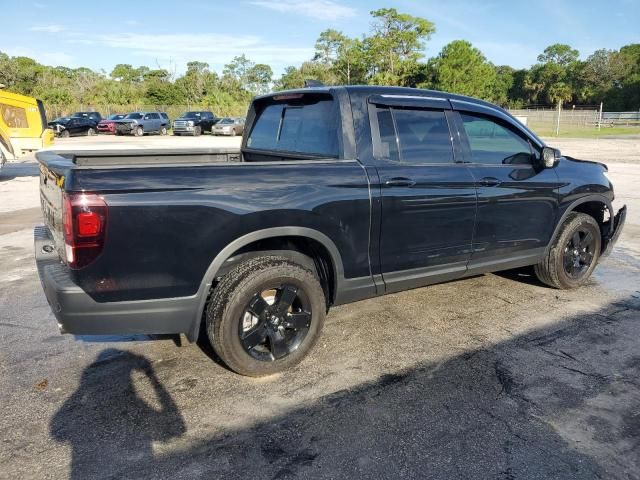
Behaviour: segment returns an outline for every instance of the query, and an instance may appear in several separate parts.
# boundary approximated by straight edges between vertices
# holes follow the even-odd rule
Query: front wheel
[[[60,137],[65,138],[69,138],[70,136],[70,134],[68,130],[63,130],[59,135]]]
[[[87,136],[94,136],[96,133],[94,129],[93,128],[89,128],[87,131]]]
[[[555,288],[568,289],[580,287],[586,283],[596,266],[600,255],[602,242],[600,227],[594,218],[587,214],[573,212],[568,215],[562,226],[559,234],[552,244],[544,259],[535,266],[535,273],[540,281]]]
[[[202,130],[200,126],[196,126],[194,129],[194,136],[200,136],[202,132]]]
[[[137,126],[134,132],[135,136],[142,137],[144,133],[143,127],[141,126]]]
[[[283,257],[265,256],[245,261],[226,274],[215,289],[206,314],[206,330],[212,346],[221,359],[235,372],[250,376],[262,376],[281,372],[300,362],[314,346],[318,338],[326,316],[326,304],[324,292],[315,273],[306,268]]]

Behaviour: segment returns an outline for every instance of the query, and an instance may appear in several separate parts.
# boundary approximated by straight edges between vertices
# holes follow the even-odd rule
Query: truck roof
[[[458,100],[501,109],[503,108],[489,102],[476,98],[442,91],[416,88],[407,87],[385,86],[355,85],[341,85],[337,86],[309,87],[274,92],[255,98],[259,99],[274,97],[274,96],[298,93],[330,93],[337,89],[344,89],[348,92],[355,92],[373,95],[379,94],[396,95],[428,96],[432,97]]]

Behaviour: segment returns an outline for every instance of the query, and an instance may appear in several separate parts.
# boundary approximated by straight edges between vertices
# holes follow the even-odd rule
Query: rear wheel
[[[564,222],[560,233],[554,241],[543,261],[535,266],[535,273],[540,281],[550,286],[561,289],[577,288],[585,284],[595,268],[601,252],[601,234],[599,225],[593,217],[583,213],[574,212],[569,214]]]
[[[262,376],[281,372],[300,362],[316,343],[324,322],[326,311],[324,292],[316,275],[306,268],[283,257],[265,256],[243,262],[225,275],[215,289],[206,314],[207,333],[215,351],[230,368],[240,374],[251,376]]]
[[[160,133],[160,134],[164,136],[167,135],[167,131],[166,127],[162,127]]]

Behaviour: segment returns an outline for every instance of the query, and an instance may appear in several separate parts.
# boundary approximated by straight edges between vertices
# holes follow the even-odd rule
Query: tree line
[[[582,61],[577,50],[566,44],[551,44],[538,56],[537,63],[527,69],[518,69],[505,65],[495,65],[467,40],[456,40],[444,46],[437,56],[425,60],[423,52],[436,27],[427,19],[401,13],[391,7],[371,11],[372,21],[370,32],[358,38],[352,38],[334,29],[323,30],[316,43],[314,56],[298,67],[289,66],[277,80],[270,65],[252,62],[246,55],[237,56],[218,73],[212,70],[207,62],[188,61],[186,73],[178,75],[161,68],[137,67],[127,64],[116,65],[110,73],[88,69],[44,66],[29,57],[12,57],[0,52],[0,82],[11,90],[40,98],[48,105],[206,105],[225,115],[243,114],[252,96],[274,90],[302,87],[307,79],[318,80],[328,85],[343,84],[391,85],[434,89],[478,97],[506,107],[516,108],[531,105],[567,104],[594,105],[604,102],[607,110],[636,110],[640,108],[640,44],[628,44],[617,50],[599,49]]]

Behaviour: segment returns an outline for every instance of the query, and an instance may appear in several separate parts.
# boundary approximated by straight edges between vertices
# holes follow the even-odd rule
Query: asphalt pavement
[[[628,224],[611,257],[604,260],[587,286],[575,291],[557,291],[539,284],[528,269],[485,275],[395,294],[331,309],[318,347],[299,366],[282,374],[261,380],[238,376],[221,365],[205,341],[181,347],[174,337],[96,337],[60,335],[39,283],[33,259],[31,227],[39,221],[36,163],[9,164],[0,174],[0,406],[0,479],[33,478],[312,479],[397,478],[458,479],[640,479],[640,216],[640,155],[633,162],[609,164],[617,193],[616,205],[629,204]]]

